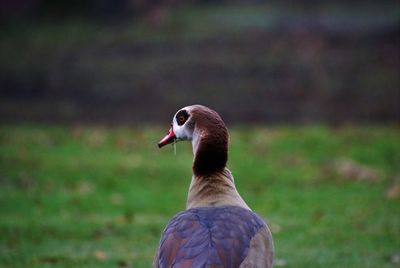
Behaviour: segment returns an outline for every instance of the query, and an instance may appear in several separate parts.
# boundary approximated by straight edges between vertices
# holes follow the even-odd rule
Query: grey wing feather
[[[274,247],[271,233],[267,226],[263,226],[265,227],[260,228],[256,235],[251,239],[248,253],[245,259],[240,266],[240,268],[269,268],[273,267]]]
[[[250,255],[253,256],[255,248],[265,249],[260,244],[263,239],[270,239],[270,233],[266,234],[264,230],[268,230],[264,222],[255,213],[243,208],[232,206],[224,207],[210,207],[190,209],[176,215],[170,222],[165,229],[161,238],[159,251],[155,266],[161,268],[168,267],[177,267],[181,268],[186,267],[239,267]],[[271,267],[269,266],[247,266],[250,267]],[[269,245],[268,250],[272,249]]]

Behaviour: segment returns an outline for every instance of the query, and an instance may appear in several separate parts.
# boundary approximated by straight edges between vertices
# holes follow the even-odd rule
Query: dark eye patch
[[[186,110],[183,110],[179,111],[176,115],[176,120],[178,125],[180,126],[184,124],[187,120],[189,117],[189,115],[187,111]]]

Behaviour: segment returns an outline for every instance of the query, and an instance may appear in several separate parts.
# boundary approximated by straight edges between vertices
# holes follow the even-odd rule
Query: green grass
[[[30,125],[0,127],[0,267],[149,267],[161,233],[169,218],[185,208],[186,195],[191,175],[192,148],[186,143],[178,143],[176,156],[172,148],[158,149],[156,144],[166,130],[161,128],[54,127]],[[319,126],[304,127],[237,127],[231,130],[231,142],[229,166],[235,177],[238,189],[251,207],[269,222],[275,240],[277,264],[286,267],[398,267],[394,260],[400,256],[400,198],[389,198],[388,193],[399,182],[400,166],[400,129],[396,127],[375,127],[371,126],[331,128]]]

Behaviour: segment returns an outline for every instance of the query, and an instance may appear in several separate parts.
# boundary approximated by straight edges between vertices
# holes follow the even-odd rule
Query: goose
[[[271,233],[266,223],[255,213],[247,205],[236,189],[233,176],[226,166],[228,158],[228,145],[229,135],[225,124],[217,112],[205,106],[199,105],[191,105],[178,110],[174,116],[169,132],[158,144],[159,148],[171,143],[186,140],[191,142],[194,156],[192,171],[192,176],[187,199],[186,210],[177,214],[169,221],[162,234],[157,252],[152,267],[163,268],[211,267],[242,268],[269,268],[273,266],[274,247]]]

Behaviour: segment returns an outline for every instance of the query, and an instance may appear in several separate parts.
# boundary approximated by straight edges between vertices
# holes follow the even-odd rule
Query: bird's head
[[[223,121],[216,111],[201,105],[191,105],[178,110],[173,117],[171,127],[168,133],[158,144],[159,148],[171,143],[178,141],[185,140],[191,141],[194,155],[195,156],[193,169],[196,174],[206,174],[223,169],[227,161],[228,145],[229,136],[228,135],[228,131]]]
[[[159,148],[176,141],[187,140],[195,144],[201,139],[198,138],[205,138],[209,137],[215,143],[228,143],[228,132],[223,121],[217,112],[205,106],[199,105],[191,105],[180,109],[175,114],[172,120],[171,127],[167,134],[158,144]],[[206,142],[206,138],[204,142]]]
[[[158,147],[160,148],[168,144],[172,143],[176,141],[187,140],[191,141],[193,138],[194,128],[195,124],[194,119],[191,114],[193,106],[188,106],[179,110],[174,116],[172,120],[171,127],[166,136],[158,143]]]

